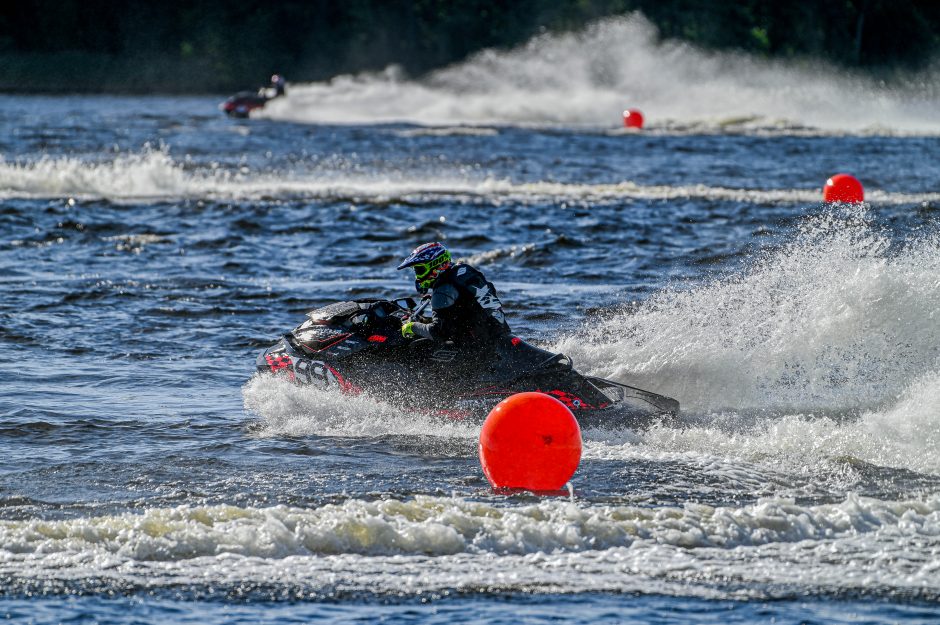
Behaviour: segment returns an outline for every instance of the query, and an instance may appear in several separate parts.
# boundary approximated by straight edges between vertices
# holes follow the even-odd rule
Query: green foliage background
[[[0,92],[37,92],[216,93],[257,87],[275,70],[295,81],[322,80],[338,74],[383,68],[394,62],[414,76],[459,60],[484,47],[512,47],[542,32],[572,30],[605,16],[641,11],[658,27],[663,38],[678,38],[712,49],[740,49],[770,57],[822,59],[866,72],[887,75],[898,68],[919,69],[932,61],[940,43],[940,3],[936,0],[464,0],[227,0],[164,0],[158,3],[139,0],[24,0],[6,3],[0,11]]]

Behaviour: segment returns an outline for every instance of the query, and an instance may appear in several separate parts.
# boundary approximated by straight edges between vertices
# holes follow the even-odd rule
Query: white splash
[[[937,235],[919,235],[895,246],[869,222],[865,208],[831,210],[807,221],[798,236],[783,248],[765,254],[742,273],[692,288],[664,290],[636,309],[590,324],[581,334],[564,339],[555,348],[571,356],[579,367],[678,398],[693,420],[686,428],[654,428],[640,435],[640,446],[664,452],[689,452],[784,464],[795,469],[841,455],[875,464],[937,474],[940,468],[940,240]],[[634,453],[635,441],[622,446],[625,454]]]
[[[658,379],[660,387],[682,397],[692,410],[751,409],[844,411],[874,407],[895,398],[917,378],[936,369],[940,360],[940,243],[936,235],[910,239],[897,249],[869,223],[865,208],[825,212],[809,221],[793,242],[756,260],[747,271],[694,288],[673,288],[659,293],[635,311],[626,311],[608,320],[591,323],[584,334],[563,341],[558,347],[595,372],[622,378]]]
[[[402,409],[366,394],[354,396],[308,386],[300,386],[283,379],[267,375],[256,375],[241,389],[246,409],[262,418],[260,434],[264,436],[300,436],[304,435],[373,437],[392,435],[430,435],[449,438],[471,438],[478,435],[477,429],[472,426],[432,415]]]
[[[937,81],[933,73],[918,77],[921,89],[892,89],[820,63],[772,61],[739,53],[706,52],[688,44],[660,40],[657,31],[641,14],[626,17],[605,19],[577,33],[541,36],[511,51],[484,50],[466,61],[435,72],[420,80],[410,80],[394,67],[380,73],[337,77],[327,83],[293,85],[287,98],[271,102],[263,114],[276,119],[326,123],[362,123],[404,121],[437,125],[470,124],[512,124],[616,126],[623,108],[640,108],[650,127],[701,130],[788,128],[798,132],[807,126],[833,130],[880,132],[905,131],[940,133],[940,106],[930,91]]]

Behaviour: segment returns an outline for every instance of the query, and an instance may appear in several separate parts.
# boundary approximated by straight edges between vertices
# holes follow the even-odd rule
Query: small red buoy
[[[823,189],[823,202],[832,203],[840,202],[845,203],[860,203],[864,201],[864,190],[862,184],[853,175],[839,173],[828,179]]]
[[[644,121],[643,115],[640,111],[633,109],[628,109],[623,111],[623,125],[627,128],[635,128],[639,129],[643,127]]]
[[[580,461],[582,446],[581,431],[576,418],[562,402],[546,394],[537,392],[526,392],[513,395],[499,403],[489,414],[481,430],[479,442],[479,456],[484,473],[493,488],[518,488],[536,491],[554,491],[562,488],[575,472]]]

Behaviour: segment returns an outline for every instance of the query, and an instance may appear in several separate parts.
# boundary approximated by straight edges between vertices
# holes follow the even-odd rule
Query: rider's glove
[[[415,336],[413,329],[413,322],[409,321],[401,325],[401,333],[404,338],[410,338]]]

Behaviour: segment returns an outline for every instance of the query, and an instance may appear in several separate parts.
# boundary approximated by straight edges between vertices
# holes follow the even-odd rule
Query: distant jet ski
[[[269,99],[266,94],[260,92],[242,91],[228,98],[220,107],[228,116],[241,119],[248,118],[252,111],[262,109]]]
[[[242,91],[230,97],[220,105],[220,109],[224,111],[228,116],[236,118],[248,118],[252,111],[264,108],[268,101],[286,95],[286,83],[284,77],[275,73],[271,78],[271,87],[263,87],[256,92]]]
[[[530,391],[543,392],[560,400],[574,413],[583,427],[637,428],[659,420],[673,420],[679,414],[679,403],[672,398],[597,377],[585,376],[574,370],[570,358],[541,349],[513,336],[498,344],[492,361],[482,363],[465,361],[460,350],[425,339],[405,339],[399,331],[403,320],[421,318],[424,305],[417,307],[413,299],[394,300],[366,299],[335,303],[309,312],[305,321],[256,358],[259,373],[281,375],[298,384],[336,390],[349,395],[364,393],[404,408],[452,419],[481,422],[497,403],[516,393]]]

